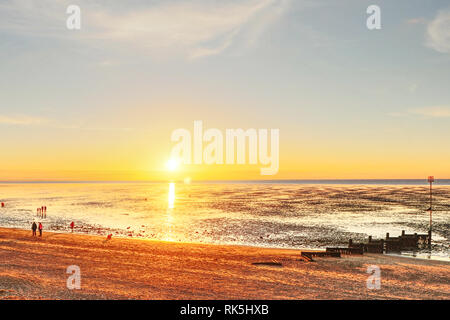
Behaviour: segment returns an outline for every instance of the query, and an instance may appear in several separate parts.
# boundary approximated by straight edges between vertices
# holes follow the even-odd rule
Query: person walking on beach
[[[43,226],[41,222],[39,222],[39,231],[40,235],[38,236],[42,237]]]
[[[70,225],[70,227],[72,231],[73,234],[74,225],[74,222],[72,221]]]
[[[47,207],[45,205],[44,208],[44,218],[46,218]]]
[[[31,230],[32,228],[32,236],[36,236],[36,231],[37,227],[36,222],[33,222],[32,226]]]

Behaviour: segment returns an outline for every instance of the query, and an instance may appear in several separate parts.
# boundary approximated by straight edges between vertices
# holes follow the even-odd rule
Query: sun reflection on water
[[[175,204],[175,183],[169,183],[168,198],[168,207],[166,211],[166,216],[164,226],[165,224],[165,234],[162,240],[165,241],[175,241],[175,239],[173,235],[173,211]]]
[[[168,207],[169,209],[173,209],[175,204],[175,183],[169,183],[168,203]]]

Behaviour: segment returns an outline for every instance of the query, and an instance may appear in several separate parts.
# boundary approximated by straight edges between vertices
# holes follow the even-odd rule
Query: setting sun
[[[175,159],[169,159],[166,164],[166,168],[170,171],[174,171],[178,169],[179,165],[179,162]]]

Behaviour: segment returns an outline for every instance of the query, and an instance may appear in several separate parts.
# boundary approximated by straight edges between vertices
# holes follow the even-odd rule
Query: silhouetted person
[[[70,227],[73,233],[74,226],[74,222],[71,222]]]
[[[36,232],[37,226],[35,222],[34,221],[31,228],[32,230],[32,236],[36,236]]]
[[[41,222],[39,222],[39,231],[40,235],[38,236],[42,237],[43,226]]]

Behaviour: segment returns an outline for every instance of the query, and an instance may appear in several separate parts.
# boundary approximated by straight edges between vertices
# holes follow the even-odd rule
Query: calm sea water
[[[374,238],[384,238],[387,231],[392,236],[398,236],[403,229],[408,233],[426,233],[429,226],[429,214],[425,211],[429,206],[429,188],[424,180],[404,180],[395,182],[385,180],[349,181],[313,181],[266,182],[160,183],[0,183],[0,201],[5,202],[5,208],[0,208],[0,226],[29,229],[33,220],[42,221],[46,230],[68,232],[70,222],[75,221],[75,232],[105,235],[111,233],[115,236],[189,242],[196,242],[292,248],[323,248],[327,246],[347,245],[349,237],[359,242],[371,234]],[[433,187],[433,256],[450,259],[450,181],[441,181]],[[44,205],[48,208],[46,219],[36,218],[36,208]]]

